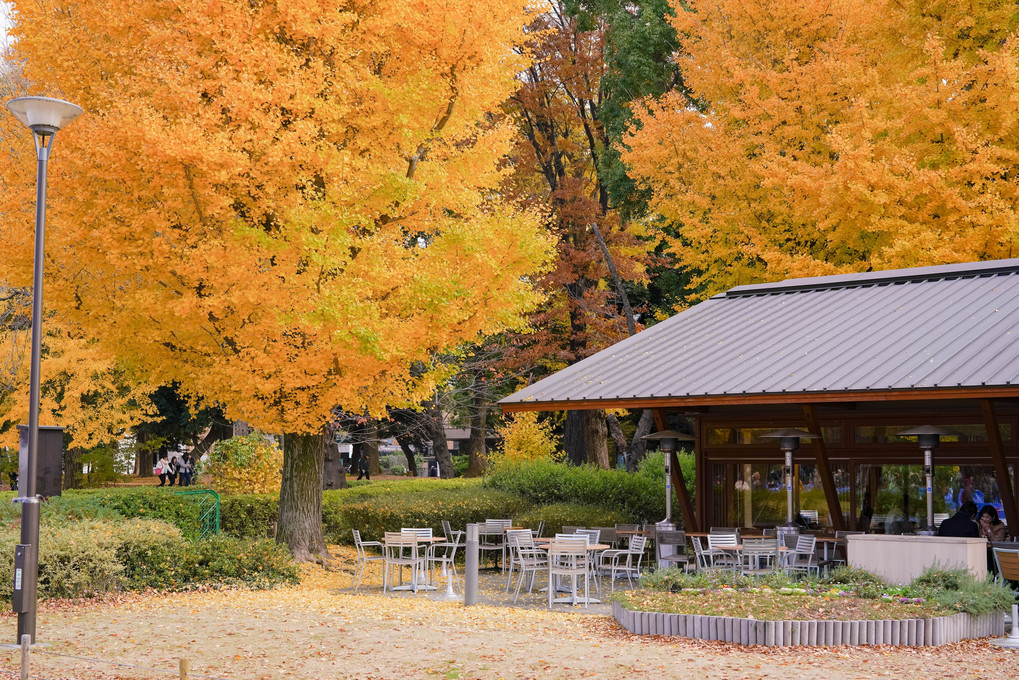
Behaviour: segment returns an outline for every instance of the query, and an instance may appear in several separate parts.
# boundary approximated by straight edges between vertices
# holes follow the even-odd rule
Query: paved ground
[[[302,586],[266,592],[245,591],[131,595],[101,601],[49,603],[39,613],[39,634],[51,646],[33,654],[32,675],[50,680],[177,677],[178,657],[190,660],[193,677],[251,678],[255,680],[355,678],[369,680],[416,678],[480,679],[581,678],[714,678],[740,680],[807,678],[846,680],[868,678],[999,680],[1019,675],[1019,654],[976,641],[930,650],[888,648],[771,649],[628,635],[611,618],[580,607],[558,607],[550,613],[536,594],[526,606],[509,607],[486,604],[468,608],[424,594],[381,595],[377,587],[355,594],[349,591],[349,572],[308,568]],[[492,571],[482,591],[487,602],[502,602],[504,582]],[[17,677],[17,655],[0,651],[0,675]],[[14,618],[9,614],[1,616],[7,639],[14,638]],[[109,660],[131,666],[113,666],[71,657]],[[369,582],[378,583],[378,573],[370,573]]]

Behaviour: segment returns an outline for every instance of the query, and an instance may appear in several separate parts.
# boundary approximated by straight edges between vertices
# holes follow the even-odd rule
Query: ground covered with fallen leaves
[[[236,591],[127,595],[92,601],[44,603],[39,612],[39,645],[32,653],[31,676],[50,680],[178,677],[178,658],[189,659],[192,677],[329,679],[480,678],[686,678],[759,679],[820,678],[842,680],[862,678],[957,678],[997,680],[1019,675],[1019,654],[978,641],[932,649],[860,647],[773,649],[630,635],[607,616],[565,606],[548,612],[536,592],[523,607],[470,606],[408,593],[381,595],[378,569],[367,575],[368,589],[356,594],[349,591],[352,550],[337,549],[337,569],[307,568],[301,586],[265,592]],[[4,649],[0,653],[0,676],[18,677],[18,652]],[[15,617],[3,615],[8,640],[15,639]],[[494,577],[488,588],[500,591],[506,582]],[[126,665],[99,664],[75,657],[106,660]]]

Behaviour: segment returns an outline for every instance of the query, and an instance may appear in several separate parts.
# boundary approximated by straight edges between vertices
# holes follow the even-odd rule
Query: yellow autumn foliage
[[[561,457],[558,439],[553,433],[553,425],[551,421],[539,421],[537,412],[522,412],[514,414],[498,431],[503,441],[502,449],[496,455],[506,462],[521,462],[539,460],[555,460]]]
[[[259,433],[255,433],[242,437],[235,437],[217,442],[210,453],[208,459],[201,464],[201,472],[207,482],[219,492],[235,494],[246,493],[277,493],[280,489],[280,479],[283,462],[283,452],[276,443]]]

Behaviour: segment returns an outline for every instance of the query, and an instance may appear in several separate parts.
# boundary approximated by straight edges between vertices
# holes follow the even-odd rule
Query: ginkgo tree
[[[519,326],[537,299],[527,277],[542,270],[551,250],[537,215],[506,203],[498,192],[511,131],[496,114],[524,60],[514,48],[523,41],[527,0],[380,0],[364,3],[308,0],[220,3],[191,0],[153,3],[146,0],[15,1],[14,53],[33,88],[77,102],[87,113],[62,133],[51,163],[46,303],[99,340],[155,384],[175,381],[187,392],[262,430],[283,433],[284,461],[278,536],[300,560],[326,554],[321,527],[322,432],[334,408],[379,415],[392,403],[418,403],[434,384],[434,372],[415,370],[434,352],[482,334]],[[0,258],[12,264],[12,279],[25,279],[29,265],[22,250],[31,222],[22,190],[1,198],[6,216]],[[5,184],[25,183],[33,170],[26,158],[2,159]]]
[[[649,101],[625,142],[622,158],[652,193],[656,212],[679,226],[671,245],[680,262],[698,273],[691,292],[694,298],[757,280],[964,261],[1014,256],[1019,239],[1019,182],[1019,121],[1014,114],[1019,93],[1019,10],[1014,3],[980,0],[971,2],[858,0],[778,3],[761,0],[674,0],[674,22],[683,48],[674,57],[683,73],[683,86],[658,101]]]

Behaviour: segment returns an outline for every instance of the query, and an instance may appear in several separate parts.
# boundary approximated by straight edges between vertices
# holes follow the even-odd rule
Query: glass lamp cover
[[[59,99],[44,97],[20,97],[7,102],[7,107],[17,119],[33,130],[38,126],[49,128],[52,133],[60,129],[82,114],[82,109],[76,105]]]

